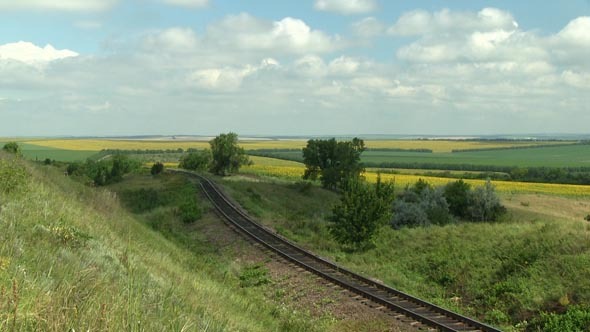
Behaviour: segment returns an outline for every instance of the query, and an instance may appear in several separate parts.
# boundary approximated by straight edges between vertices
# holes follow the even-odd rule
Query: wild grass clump
[[[255,264],[244,266],[239,276],[240,284],[241,287],[254,287],[270,283],[271,281],[268,275],[268,269],[259,263]]]
[[[24,169],[20,167],[17,158],[13,157],[2,158],[0,154],[0,193],[8,194],[23,187],[26,182],[27,175]]]

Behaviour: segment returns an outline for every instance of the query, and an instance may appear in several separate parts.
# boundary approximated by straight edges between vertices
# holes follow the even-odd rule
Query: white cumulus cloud
[[[0,45],[0,60],[8,60],[6,59],[14,60],[29,64],[35,64],[46,63],[51,61],[65,58],[78,56],[79,54],[73,51],[67,49],[59,50],[55,49],[52,45],[49,44],[42,48],[35,45],[29,42],[19,41],[19,42]]]
[[[301,54],[330,52],[335,49],[340,41],[340,36],[330,36],[320,30],[314,30],[302,20],[290,17],[286,17],[278,21],[268,21],[259,19],[245,13],[235,15],[231,15],[208,27],[207,36],[211,41],[226,47],[233,47],[246,50],[270,50],[282,53],[297,53]]]
[[[583,17],[579,17],[569,22],[557,35],[561,39],[570,43],[575,44],[582,45],[587,47],[590,46],[590,16],[585,16]]]
[[[472,12],[457,12],[446,9],[432,13],[422,10],[417,10],[406,13],[401,16],[394,25],[387,30],[391,35],[409,36],[427,35],[470,31],[489,31],[500,30],[513,31],[519,26],[510,13],[494,8],[485,8],[476,13]]]
[[[348,15],[355,14],[360,14],[367,13],[373,11],[377,8],[376,2],[373,0],[315,0],[314,7],[316,10],[332,12]]]

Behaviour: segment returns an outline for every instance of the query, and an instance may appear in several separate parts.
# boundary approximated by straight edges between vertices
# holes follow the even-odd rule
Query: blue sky
[[[230,130],[246,135],[419,134],[455,135],[535,133],[586,133],[590,117],[590,2],[586,0],[561,2],[513,1],[448,1],[322,0],[296,1],[162,0],[0,0],[0,137],[19,135],[82,135],[213,134]]]

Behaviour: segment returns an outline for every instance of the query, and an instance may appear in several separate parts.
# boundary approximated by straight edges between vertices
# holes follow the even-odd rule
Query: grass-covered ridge
[[[231,271],[242,269],[231,258],[208,246],[199,236],[194,234],[184,241],[145,222],[147,217],[142,214],[132,214],[122,207],[117,194],[109,190],[86,187],[64,176],[62,172],[52,167],[33,166],[3,155],[0,159],[0,331],[34,331],[99,330],[122,331],[212,331],[243,330],[254,331],[287,330],[315,324],[293,324],[308,319],[304,314],[278,310],[261,295],[240,287],[239,275]],[[151,211],[161,218],[170,218],[170,213],[163,206]]]
[[[503,201],[509,210],[504,219],[494,223],[461,223],[444,226],[395,230],[387,226],[378,233],[374,247],[364,252],[352,253],[344,250],[331,239],[325,219],[337,198],[335,194],[313,187],[307,188],[300,184],[260,179],[237,178],[223,181],[226,190],[252,214],[264,223],[321,255],[368,276],[376,278],[392,286],[449,308],[480,319],[508,330],[525,330],[537,331],[531,322],[538,320],[542,312],[562,313],[572,306],[590,304],[590,233],[590,225],[583,219],[590,209],[590,202],[587,197],[565,197],[525,194],[503,194]]]

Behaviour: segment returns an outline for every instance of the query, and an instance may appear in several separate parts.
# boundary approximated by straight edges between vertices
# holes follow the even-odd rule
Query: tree
[[[17,142],[9,142],[5,144],[2,149],[7,152],[10,153],[18,155],[21,155],[21,149]]]
[[[444,196],[449,206],[449,209],[452,214],[460,218],[464,218],[468,217],[469,213],[468,209],[470,205],[470,185],[461,179],[460,180],[448,183],[444,188]]]
[[[115,154],[112,159],[112,165],[110,173],[107,177],[106,181],[110,183],[117,182],[121,180],[124,174],[132,172],[140,167],[140,163],[136,160],[128,158],[126,155],[120,154]]]
[[[183,156],[180,160],[179,167],[184,169],[193,170],[206,170],[211,165],[212,157],[210,149],[205,149],[197,152],[190,152]]]
[[[150,173],[153,175],[157,175],[163,172],[164,168],[164,164],[160,162],[157,162],[152,165]]]
[[[347,181],[339,203],[333,209],[332,214],[329,218],[330,224],[329,229],[330,233],[339,243],[350,246],[354,249],[361,249],[369,243],[377,229],[386,223],[391,218],[391,207],[394,197],[393,183],[383,183],[378,176],[377,184],[371,185],[358,179],[354,179]]]
[[[238,171],[241,166],[249,163],[248,157],[245,153],[244,149],[238,146],[238,135],[231,132],[227,134],[221,134],[212,140],[210,141],[212,160],[210,167],[211,172],[215,173],[215,174],[224,176]]]
[[[344,187],[347,181],[358,178],[364,170],[360,162],[360,155],[365,150],[364,141],[355,137],[352,141],[345,141],[337,142],[335,138],[327,140],[321,140],[317,139],[308,141],[306,146],[303,150],[303,157],[306,168],[303,178],[308,179],[315,180],[319,177],[323,187],[333,190],[340,189]]]
[[[500,216],[506,212],[506,208],[500,203],[500,200],[495,191],[495,188],[489,179],[483,186],[476,187],[470,194],[470,199],[469,212],[470,216],[473,221],[480,221],[484,222],[497,220]]]

